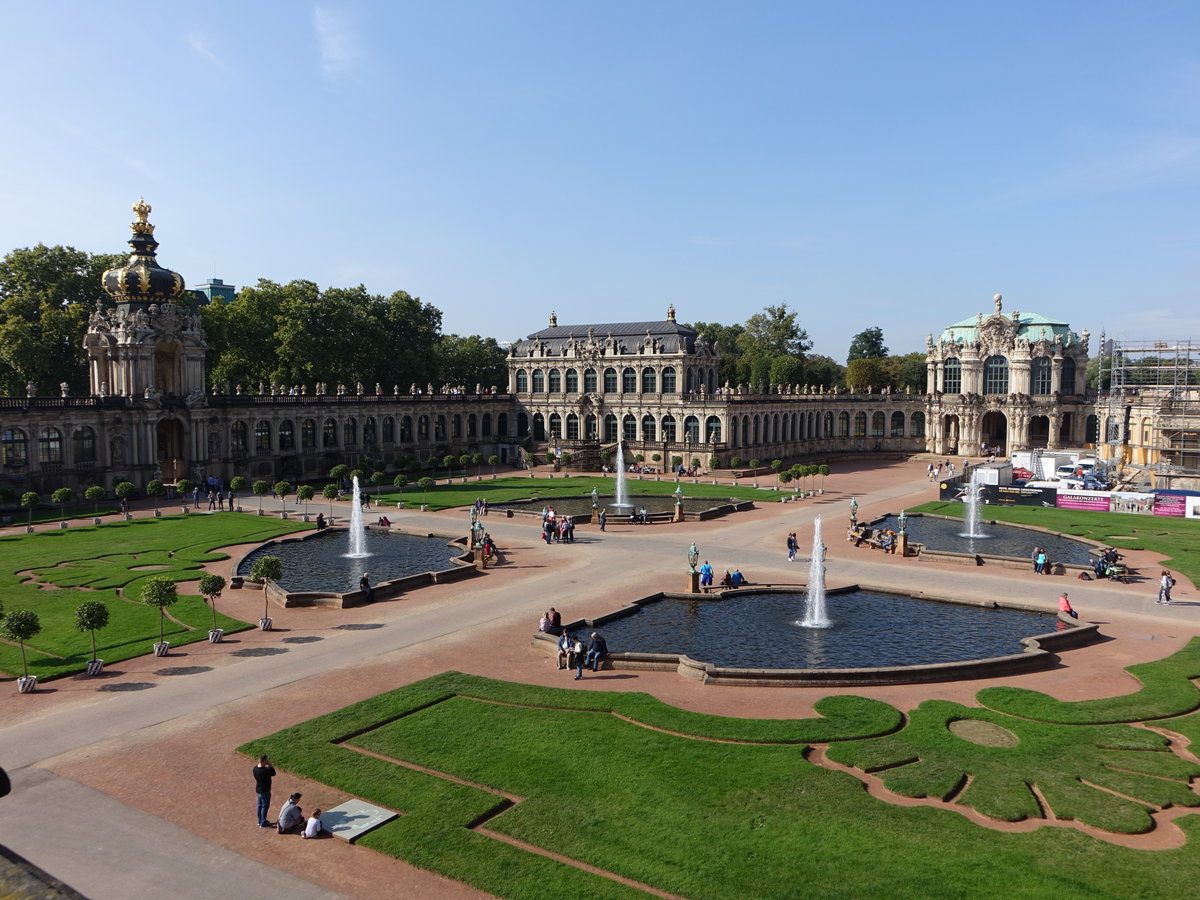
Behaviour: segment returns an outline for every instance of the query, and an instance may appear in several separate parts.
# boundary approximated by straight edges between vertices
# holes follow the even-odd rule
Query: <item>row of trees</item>
[[[494,338],[442,334],[442,312],[400,290],[387,296],[369,294],[364,287],[321,289],[311,281],[298,280],[283,284],[261,279],[256,286],[243,288],[230,304],[200,305],[198,294],[187,293],[181,302],[199,309],[209,344],[208,368],[210,385],[305,384],[380,384],[389,393],[394,385],[406,392],[411,384],[506,386],[505,354]],[[69,247],[40,245],[11,251],[0,262],[0,393],[21,396],[31,382],[42,395],[58,395],[61,381],[75,394],[88,392],[84,338],[90,313],[96,306],[111,307],[113,303],[101,286],[101,272],[124,262],[122,254],[91,254]]]

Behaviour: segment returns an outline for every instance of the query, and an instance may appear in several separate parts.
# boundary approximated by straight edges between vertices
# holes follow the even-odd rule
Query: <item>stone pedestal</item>
[[[673,522],[678,523],[683,522],[683,509],[681,505],[677,505],[674,512],[673,517]]]
[[[908,541],[908,536],[905,532],[897,535],[896,552],[902,557],[907,557]]]
[[[700,576],[699,572],[691,572],[689,576],[689,587],[690,593],[700,593]]]
[[[486,568],[486,562],[484,556],[484,551],[482,547],[475,547],[473,550],[473,561],[476,568],[481,571]]]

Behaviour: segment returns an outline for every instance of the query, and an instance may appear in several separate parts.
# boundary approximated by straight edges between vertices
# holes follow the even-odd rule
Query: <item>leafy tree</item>
[[[338,485],[333,483],[330,483],[325,486],[322,491],[322,496],[326,499],[330,501],[330,515],[333,516],[333,501],[338,498],[340,493]]]
[[[407,484],[407,475],[403,474],[397,474],[393,479],[393,486],[398,489],[403,493],[403,489]]]
[[[738,348],[750,366],[749,379],[752,384],[768,380],[771,364],[774,359],[782,356],[803,358],[812,345],[805,331],[797,325],[797,313],[784,305],[767,306],[763,312],[753,315],[747,320],[744,332],[737,337]]]
[[[830,357],[818,354],[808,356],[805,361],[805,372],[804,383],[816,386],[823,386],[828,389],[844,385],[845,368],[838,364]]]
[[[349,465],[343,464],[339,464],[331,468],[329,472],[329,477],[334,479],[339,486],[349,477],[350,473]]]
[[[477,471],[477,475],[481,475],[481,468],[484,458],[482,453],[476,452],[471,455],[471,463],[476,466]]]
[[[216,601],[226,586],[226,581],[223,576],[211,573],[205,573],[200,579],[198,587],[199,593],[204,596],[212,608],[213,622],[213,629],[217,629],[217,618]]]
[[[104,628],[109,624],[110,612],[106,604],[98,600],[87,600],[75,609],[75,626],[79,632],[90,632],[92,647],[92,661],[96,659],[97,654],[96,647],[95,632]]]
[[[498,455],[493,454],[488,457],[487,462],[492,469],[493,476],[496,474],[496,467],[500,464],[500,459]]]
[[[254,580],[263,583],[264,605],[263,618],[269,618],[269,607],[268,588],[270,583],[279,581],[282,576],[282,562],[279,557],[271,556],[263,556],[256,559],[251,568],[250,577]]]
[[[752,458],[749,462],[749,467],[752,469],[759,469],[761,462],[758,458]]]
[[[123,481],[116,484],[113,491],[120,501],[128,501],[134,494],[136,490],[135,486],[131,482]]]
[[[305,516],[308,512],[308,502],[314,497],[314,488],[310,485],[301,485],[296,492],[296,499],[306,504],[304,508]]]
[[[73,490],[69,487],[61,487],[53,492],[51,498],[52,502],[60,506],[60,519],[65,521],[65,505],[73,500],[74,494]]]
[[[883,334],[882,329],[876,326],[872,326],[857,334],[852,338],[847,357],[847,363],[860,359],[881,359],[888,356],[889,352],[883,341]]]
[[[371,473],[370,480],[371,485],[376,486],[376,498],[378,503],[379,486],[386,478],[385,473],[381,470],[376,470]]]
[[[94,502],[94,515],[98,517],[98,505],[100,500],[104,499],[106,492],[102,486],[94,485],[85,489],[84,494],[85,499]]]
[[[251,486],[252,493],[258,497],[258,508],[261,513],[262,507],[263,497],[270,487],[269,483],[265,480],[258,479],[254,481]]]
[[[0,634],[9,640],[18,642],[21,652],[24,677],[28,677],[28,670],[24,646],[24,642],[33,638],[41,631],[40,621],[36,613],[30,610],[17,610],[8,614],[0,623]]]
[[[733,325],[727,326],[716,323],[695,322],[688,326],[698,332],[709,344],[714,345],[720,354],[718,373],[719,380],[723,383],[736,384],[748,380],[748,375],[741,374],[742,351],[739,346],[738,338],[746,329],[741,325]]]
[[[463,386],[468,393],[473,392],[476,384],[484,388],[508,384],[506,354],[495,339],[477,336],[461,337],[457,335],[443,335],[435,344],[436,366],[439,382]]]
[[[773,459],[770,464],[770,468],[777,474],[779,474],[783,464],[782,460],[778,459]]]
[[[806,364],[804,359],[792,356],[778,356],[771,360],[768,372],[768,380],[770,384],[791,385],[802,384],[805,380]]]
[[[58,396],[58,383],[65,381],[72,393],[82,394],[89,389],[83,340],[89,316],[98,301],[111,307],[111,301],[101,287],[101,272],[124,263],[124,257],[116,254],[92,255],[69,247],[40,245],[13,250],[0,261],[0,390],[7,396],[24,396],[26,384],[33,383],[38,394]]]
[[[701,464],[701,460],[697,457],[693,457],[690,463],[693,468],[699,468]]]
[[[272,486],[274,493],[279,497],[281,504],[281,510],[286,509],[285,499],[287,494],[292,491],[292,485],[288,482],[284,480],[280,480]]]
[[[427,475],[418,480],[418,485],[423,491],[423,503],[427,503],[428,490],[435,485],[435,480]]]
[[[155,509],[159,510],[159,497],[164,493],[165,489],[163,482],[156,479],[149,481],[146,485],[145,490],[147,495],[155,498]]]
[[[821,477],[822,480],[821,484],[823,489],[825,477],[830,473],[830,467],[826,464],[821,464],[817,467],[818,469],[818,473]]]
[[[741,467],[743,463],[742,457],[735,455],[730,458],[730,467],[735,469]]]
[[[143,603],[158,608],[160,612],[160,643],[164,643],[165,613],[167,608],[175,603],[178,599],[177,587],[175,581],[166,576],[151,576],[144,584],[141,591],[141,599]]]
[[[906,387],[914,393],[925,393],[927,385],[927,367],[925,353],[912,353],[901,356],[890,356],[880,361],[886,378],[893,388],[899,391],[904,391]]]
[[[249,482],[245,476],[235,476],[230,481],[229,486],[231,493],[238,494],[245,491]],[[230,497],[231,505],[232,507],[232,497]]]
[[[846,372],[846,379],[848,384],[857,390],[861,390],[868,387],[873,388],[878,388],[883,386],[886,380],[881,361],[874,358],[860,358],[849,363]]]
[[[176,485],[176,489],[184,499],[186,504],[187,495],[191,494],[194,488],[193,482],[186,478],[177,479]]]
[[[778,479],[781,484],[789,484],[793,479],[793,475],[790,469],[778,473]]]
[[[32,523],[32,512],[34,507],[39,503],[40,499],[38,493],[31,491],[22,494],[20,500],[20,505],[29,510],[27,523],[30,527]]]
[[[454,465],[455,460],[454,456],[447,454],[442,458],[442,464],[446,470],[447,477],[449,477],[451,467]]]

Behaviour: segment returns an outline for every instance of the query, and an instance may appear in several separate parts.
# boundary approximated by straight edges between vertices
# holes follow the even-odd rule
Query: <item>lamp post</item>
[[[689,564],[689,571],[690,593],[700,593],[699,586],[699,574],[696,567],[699,557],[699,551],[695,542],[693,540],[687,552],[687,556]]]
[[[850,501],[850,526],[853,531],[857,524],[857,518],[858,504],[856,499],[852,498]]]
[[[906,512],[902,510],[898,517],[899,530],[896,543],[896,552],[903,558],[907,556],[907,544],[908,538],[906,528],[908,517]]]

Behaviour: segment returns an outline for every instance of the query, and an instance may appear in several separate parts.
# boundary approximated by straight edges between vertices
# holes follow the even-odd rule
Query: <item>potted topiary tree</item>
[[[280,480],[273,485],[272,489],[279,498],[281,503],[280,516],[282,520],[287,518],[286,503],[286,495],[292,490],[292,486],[288,481]]]
[[[193,491],[195,485],[188,479],[182,478],[177,480],[176,484],[176,488],[182,499],[182,511],[186,514],[189,512],[188,497]]]
[[[32,513],[33,509],[39,502],[40,498],[38,492],[29,491],[22,494],[20,498],[20,502],[21,506],[27,508],[28,514],[26,533],[33,533],[32,520]]]
[[[84,498],[94,502],[94,512],[93,525],[100,525],[102,521],[98,512],[98,502],[106,496],[106,491],[102,486],[94,485],[87,488],[84,492]]]
[[[213,626],[209,633],[209,639],[211,643],[220,643],[223,638],[223,629],[217,627],[216,599],[220,596],[226,585],[225,577],[207,572],[199,581],[198,590],[206,599],[212,608]]]
[[[264,511],[262,507],[263,498],[270,487],[268,482],[260,479],[253,482],[252,487],[252,491],[258,498],[258,516],[264,515]]]
[[[340,491],[343,480],[347,478],[350,472],[349,466],[345,464],[340,464],[331,468],[328,476],[334,480]]]
[[[100,674],[103,668],[104,662],[97,658],[95,632],[109,625],[110,613],[106,604],[98,600],[87,600],[75,609],[75,627],[81,632],[90,632],[92,647],[92,657],[86,668],[86,672],[90,677]]]
[[[245,476],[234,476],[230,482],[230,494],[229,498],[230,510],[234,509],[234,501],[235,495],[246,490],[248,482]],[[241,512],[241,506],[236,507],[238,512]]]
[[[338,498],[340,492],[337,483],[330,483],[323,488],[322,495],[325,499],[329,500],[330,506],[330,524],[332,524],[333,514],[333,501]]]
[[[487,462],[492,469],[492,480],[496,480],[496,468],[500,462],[499,456],[494,454],[489,456]]]
[[[397,502],[397,508],[400,509],[404,508],[404,502],[402,498],[403,490],[407,483],[407,476],[404,474],[397,474],[393,479],[393,486],[400,491],[401,497]]]
[[[818,492],[823,495],[824,491],[824,481],[830,470],[828,464],[822,464],[818,466],[818,473],[821,478],[821,486]]]
[[[0,633],[9,640],[18,642],[22,654],[23,675],[17,679],[19,693],[31,693],[36,691],[38,676],[29,676],[24,648],[24,642],[36,636],[41,630],[40,622],[36,613],[30,610],[18,610],[7,615],[0,623]]]
[[[309,522],[308,503],[313,497],[315,492],[311,485],[302,485],[296,489],[296,499],[304,503],[304,509],[303,518],[305,522]]]
[[[162,480],[155,479],[150,481],[146,484],[145,489],[147,495],[155,498],[155,506],[154,513],[155,517],[161,517],[161,509],[159,503],[159,497],[163,494],[165,489]]]
[[[66,529],[68,524],[65,518],[65,505],[73,500],[74,495],[73,490],[69,487],[61,487],[53,492],[51,498],[54,503],[60,505],[60,529]]]
[[[131,482],[123,481],[115,485],[114,492],[121,502],[121,509],[124,520],[130,520],[133,516],[129,511],[129,500],[133,495],[135,491],[135,487]]]
[[[176,583],[170,578],[165,576],[154,576],[149,578],[143,586],[141,592],[141,599],[143,603],[158,608],[160,612],[160,641],[154,645],[154,655],[160,657],[168,656],[170,643],[165,641],[165,619],[166,609],[178,600],[178,596]]]
[[[369,480],[371,485],[375,487],[375,504],[378,508],[380,504],[379,498],[380,490],[380,486],[386,478],[384,471],[380,470],[376,470],[371,473]]]
[[[422,511],[428,511],[427,501],[428,490],[435,485],[435,480],[427,475],[418,480],[418,485],[423,491]]]
[[[472,454],[471,461],[476,467],[477,471],[477,481],[481,480],[482,477],[481,472],[481,468],[484,458],[482,453],[477,452]]]
[[[259,622],[260,631],[271,631],[273,620],[268,614],[269,608],[268,586],[272,582],[278,581],[282,576],[282,562],[278,557],[270,556],[264,556],[257,559],[252,566],[250,574],[251,579],[262,584],[264,596],[264,615]]]

